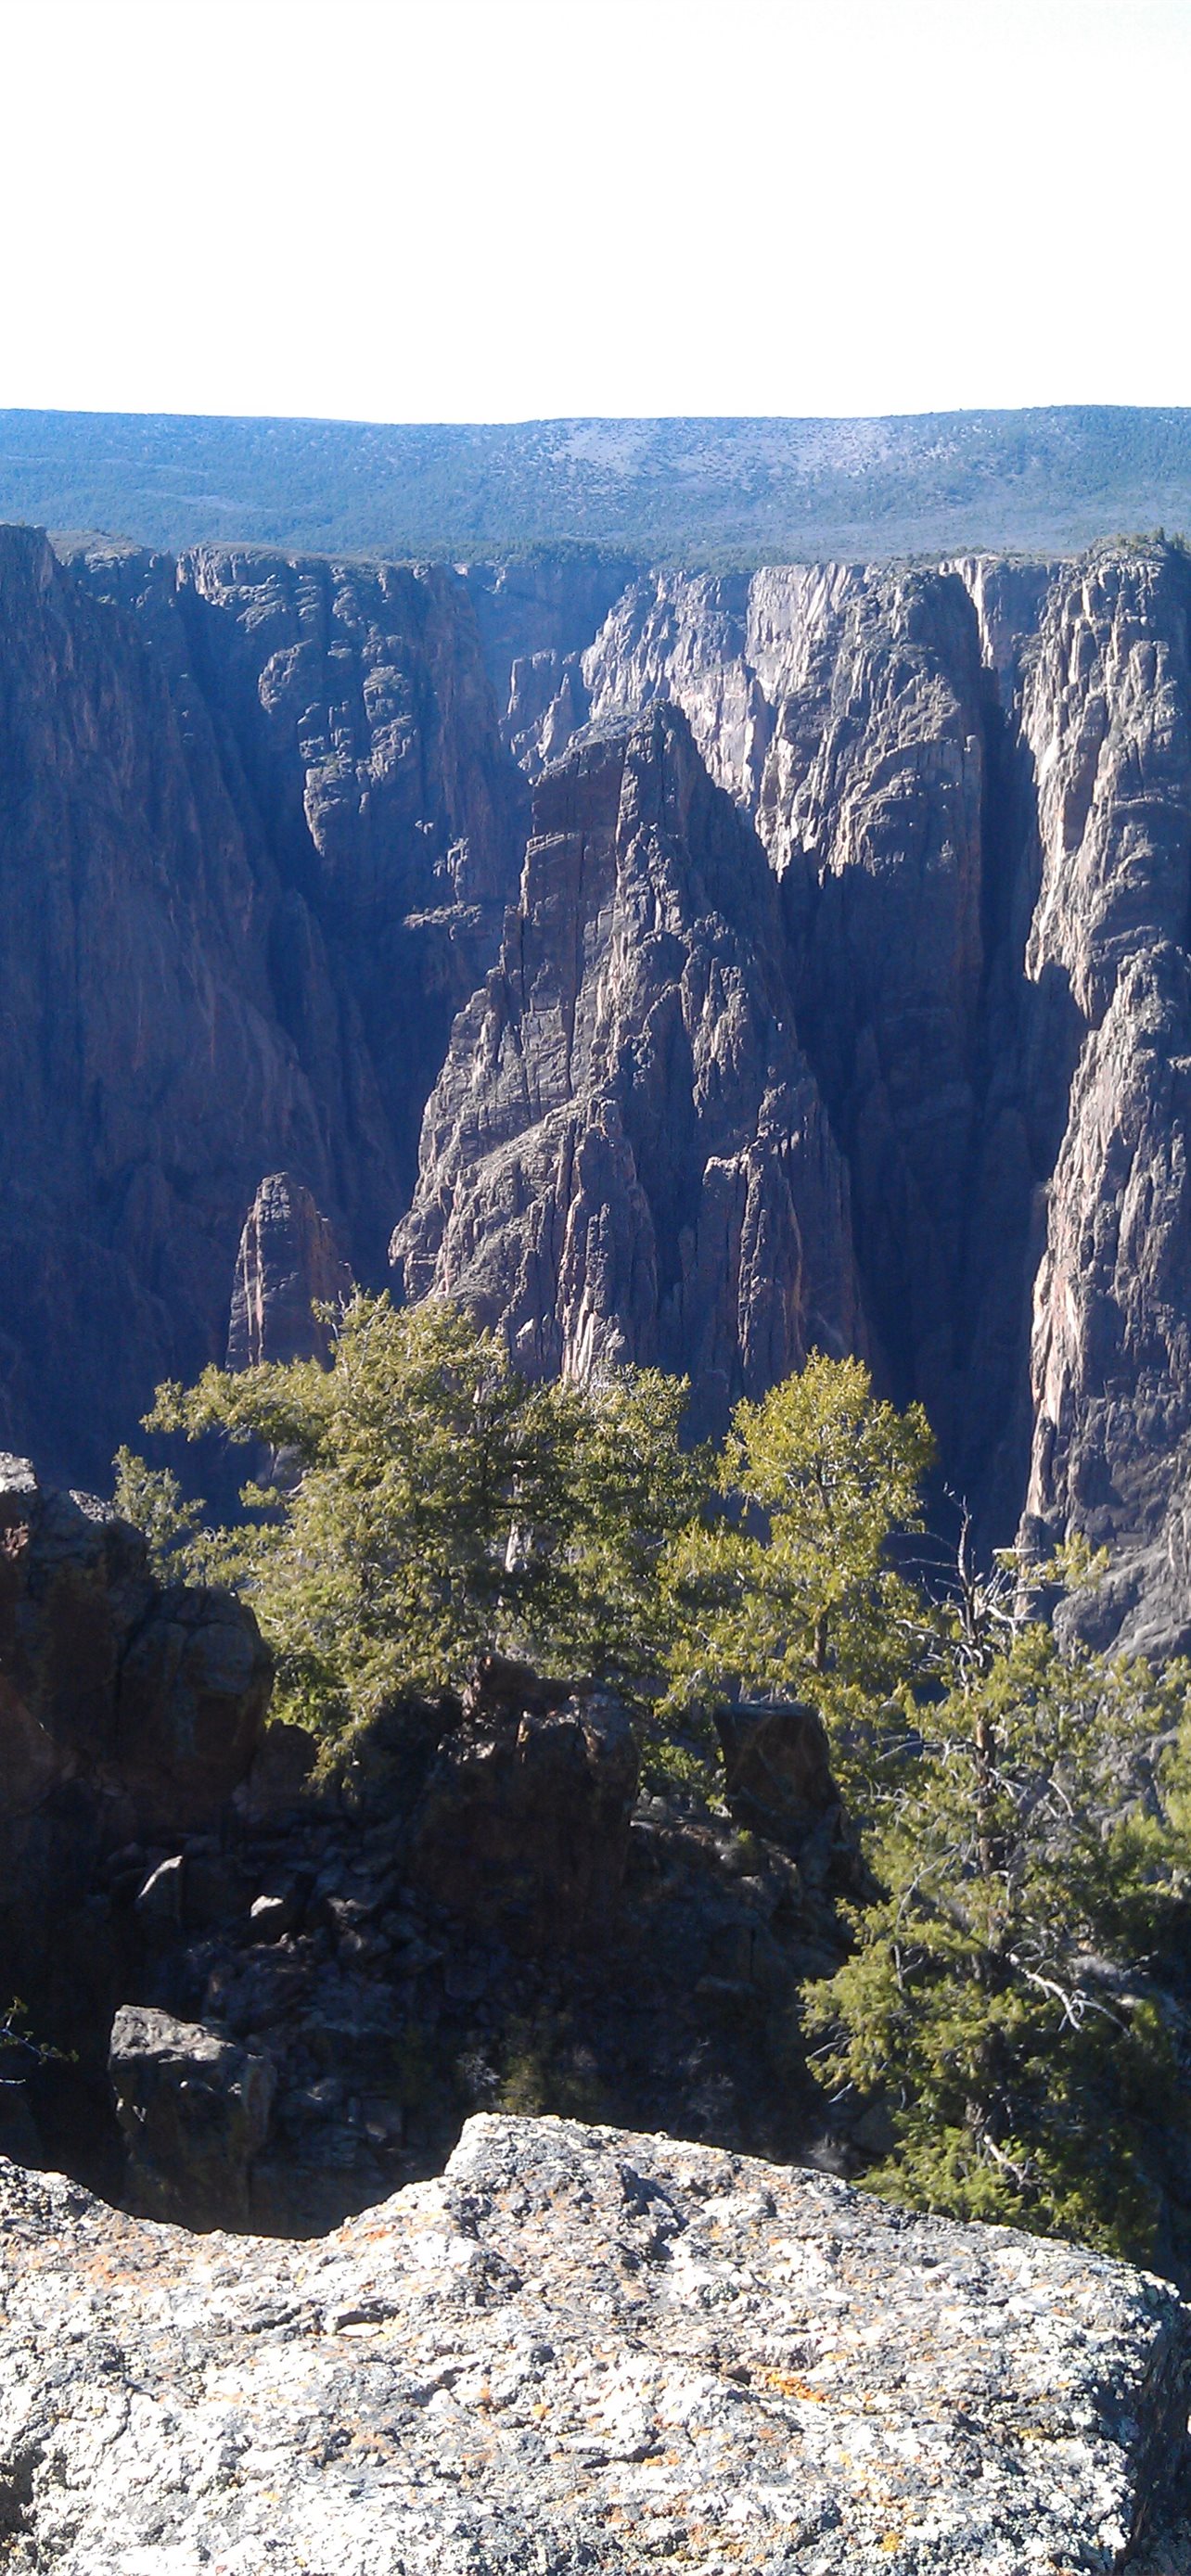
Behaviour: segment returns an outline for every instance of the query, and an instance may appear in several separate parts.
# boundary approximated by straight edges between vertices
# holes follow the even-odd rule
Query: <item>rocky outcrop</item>
[[[808,1702],[735,1703],[712,1712],[724,1767],[724,1799],[732,1816],[745,1832],[757,1832],[797,1856],[804,1875],[814,1874],[815,1862],[828,1852],[841,1823],[841,1798],[831,1772],[829,1740],[820,1712]]]
[[[1126,2267],[1057,2243],[893,2211],[828,2179],[609,2128],[481,2117],[471,2123],[442,2180],[413,2187],[319,2244],[209,2241],[121,2217],[59,2179],[0,2171],[0,2510],[11,2569],[136,2576],[152,2565],[337,2569],[344,2576],[438,2576],[549,2565],[562,2576],[671,2563],[842,2576],[895,2561],[913,2576],[1011,2576],[1051,2566],[1119,2570],[1147,2524],[1151,2576],[1186,2566],[1162,2493],[1184,2454],[1191,2324],[1172,2293]]]
[[[151,1577],[144,1538],[91,1498],[43,1490],[27,1460],[0,1459],[0,1813],[8,1830],[30,1823],[68,1785],[89,1792],[106,1804],[108,1833],[154,1832],[164,1817],[183,1832],[211,1821],[249,1770],[263,1724],[273,1669],[250,1610],[225,1592],[161,1585]]]
[[[522,1668],[490,1656],[464,1698],[461,1724],[446,1737],[410,1824],[409,1869],[413,1887],[475,1929],[499,1932],[523,1953],[597,1938],[612,1920],[624,1880],[639,1767],[636,1743],[627,1710],[607,1692],[551,1689]]]
[[[351,1294],[351,1271],[339,1254],[332,1229],[320,1213],[310,1192],[286,1172],[263,1178],[244,1226],[237,1258],[228,1333],[226,1365],[232,1369],[327,1354],[327,1325],[314,1311],[316,1306],[338,1307]]]
[[[951,1471],[980,1496],[1024,1367],[1021,1272],[1030,1255],[1031,1192],[1048,1167],[1024,1132],[1017,1098],[989,1100],[1012,1040],[1013,1009],[995,977],[1018,928],[1009,884],[1020,868],[1021,823],[1008,820],[1003,734],[1013,718],[1022,647],[1039,615],[1046,574],[974,561],[940,574],[793,565],[745,576],[642,574],[624,590],[539,724],[537,752],[556,751],[577,723],[606,724],[659,701],[681,707],[708,772],[754,823],[783,890],[785,944],[799,1033],[849,1167],[852,1224],[866,1312],[894,1391],[925,1401]]]
[[[294,1759],[296,1729],[271,1727],[216,1829],[121,1849],[72,1891],[76,1917],[103,1934],[125,1963],[110,2065],[127,2153],[108,2186],[143,2213],[285,2234],[313,2234],[444,2163],[470,2107],[565,2108],[780,2155],[807,2147],[848,2166],[853,2153],[846,2119],[831,2140],[795,2034],[799,1980],[837,1964],[845,1937],[835,1907],[854,1882],[833,1781],[800,1772],[801,1809],[782,1818],[784,1847],[680,1801],[636,1796],[637,1751],[625,1711],[605,1693],[550,1684],[494,1658],[459,1702],[392,1705],[316,1776]]]
[[[129,2148],[126,2185],[135,2205],[150,2216],[199,2229],[248,2228],[250,2171],[266,2139],[276,2080],[275,2064],[266,2056],[254,2056],[206,2030],[178,2022],[160,2011],[124,2006],[114,2018],[108,2061],[119,2124]]]
[[[409,1294],[459,1295],[505,1332],[516,1359],[532,1372],[583,1371],[613,1361],[651,1362],[691,1372],[699,1417],[713,1422],[742,1388],[758,1391],[799,1363],[811,1342],[845,1350],[862,1338],[850,1242],[847,1183],[814,1082],[798,1048],[782,960],[776,889],[754,838],[707,776],[681,715],[661,705],[629,725],[584,738],[538,783],[519,911],[508,919],[499,963],[456,1024],[447,1063],[426,1111],[418,1192],[392,1246]]]
[[[0,1996],[21,1998],[36,2034],[74,2055],[42,2074],[51,2142],[60,2117],[74,2139],[91,2128],[82,2169],[102,2171],[107,2097],[102,2074],[107,2032],[136,1945],[131,1918],[115,1918],[106,1903],[107,1870],[135,1843],[131,1897],[142,1884],[157,1837],[202,1832],[219,1816],[254,1760],[270,1686],[271,1664],[250,1611],[227,1593],[160,1586],[151,1576],[142,1537],[88,1498],[43,1490],[26,1460],[0,1459]]]
[[[24,1463],[7,1461],[0,1511],[0,1994],[21,1996],[28,2022],[0,2013],[0,2141],[29,2161],[56,2162],[151,2216],[286,2234],[317,2233],[414,2176],[439,2169],[470,2106],[569,2107],[786,2154],[823,2133],[824,2119],[794,2034],[799,1981],[839,1961],[838,1801],[832,1782],[795,1765],[802,1809],[780,1819],[782,1847],[685,1804],[637,1798],[638,1752],[627,1711],[605,1691],[545,1681],[496,1657],[482,1665],[464,1699],[390,1704],[332,1760],[296,1727],[263,1723],[270,1671],[250,1614],[227,1595],[155,1584],[139,1536],[85,1500],[42,1493]]]

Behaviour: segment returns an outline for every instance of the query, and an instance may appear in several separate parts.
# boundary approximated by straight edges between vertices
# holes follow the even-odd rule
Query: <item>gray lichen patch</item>
[[[413,2186],[318,2242],[191,2236],[114,2213],[62,2181],[0,2167],[0,2560],[7,2569],[93,2576],[565,2576],[656,2567],[725,2576],[848,2576],[888,2566],[902,2576],[1065,2576],[1121,2568],[1184,2438],[1191,2319],[1168,2287],[1081,2249],[896,2211],[827,2178],[675,2142],[553,2120],[472,2120],[442,2180]]]

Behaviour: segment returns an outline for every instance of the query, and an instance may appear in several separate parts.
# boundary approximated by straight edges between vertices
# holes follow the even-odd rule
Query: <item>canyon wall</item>
[[[719,1429],[736,1394],[759,1392],[801,1364],[811,1343],[843,1352],[863,1341],[845,1173],[813,1076],[798,1048],[782,953],[778,892],[758,841],[700,762],[684,716],[664,701],[621,726],[596,731],[539,782],[518,910],[510,915],[497,965],[455,1027],[447,1062],[426,1110],[418,1193],[392,1247],[409,1295],[457,1295],[503,1330],[516,1357],[535,1374],[627,1361],[691,1373],[698,1425]]]
[[[0,530],[0,873],[6,933],[6,995],[0,1044],[5,1300],[0,1330],[0,1443],[34,1450],[47,1474],[105,1485],[115,1441],[132,1435],[156,1380],[224,1357],[238,1243],[260,1181],[283,1170],[312,1197],[356,1274],[383,1279],[388,1233],[414,1179],[418,1123],[456,1012],[493,956],[524,846],[523,780],[501,740],[474,616],[464,587],[446,571],[311,565],[205,549],[183,562],[99,543],[61,562],[35,531]]]
[[[793,1020],[848,1178],[858,1297],[880,1375],[899,1398],[921,1397],[939,1436],[944,1476],[973,1503],[985,1544],[1007,1540],[1025,1503],[1024,1535],[1040,1551],[1072,1527],[1110,1548],[1114,1571],[1082,1616],[1089,1634],[1155,1650],[1191,1641],[1191,1534],[1182,1498],[1191,1449],[1186,1130],[1191,822],[1188,643],[1191,567],[1179,547],[1101,548],[1079,566],[964,560],[933,572],[792,566],[747,577],[636,573],[538,717],[537,744],[518,744],[528,768],[659,700],[682,708],[706,768],[755,828],[780,886]]]
[[[202,547],[178,560],[98,541],[58,558],[29,530],[0,533],[0,876],[8,909],[0,1435],[61,1477],[97,1481],[158,1377],[224,1355],[239,1241],[260,1185],[285,1175],[287,1226],[252,1222],[240,1266],[233,1355],[255,1351],[247,1310],[302,1341],[301,1277],[386,1278],[390,1235],[407,1291],[466,1293],[536,1369],[624,1356],[691,1370],[706,1424],[820,1344],[864,1349],[891,1394],[925,1401],[940,1441],[943,1479],[972,1502],[985,1543],[1081,1528],[1114,1551],[1095,1632],[1158,1646],[1190,1636],[1191,1543],[1181,1500],[1191,1441],[1185,1126],[1191,1039],[1191,567],[1181,549],[1140,542],[1054,565],[967,559],[932,569],[783,566],[748,575],[680,574],[578,550],[462,569],[296,561],[260,550]]]

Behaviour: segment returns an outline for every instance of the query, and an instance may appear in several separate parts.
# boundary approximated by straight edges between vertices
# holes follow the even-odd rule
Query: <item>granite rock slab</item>
[[[0,2166],[0,2560],[7,2569],[87,2576],[556,2576],[655,2568],[722,2576],[856,2576],[859,2570],[1064,2576],[1123,2567],[1183,2443],[1191,2318],[1166,2284],[1076,2247],[901,2212],[822,2175],[613,2129],[485,2115],[471,2121],[442,2179],[412,2186],[319,2241],[203,2236],[121,2215],[60,2178]]]

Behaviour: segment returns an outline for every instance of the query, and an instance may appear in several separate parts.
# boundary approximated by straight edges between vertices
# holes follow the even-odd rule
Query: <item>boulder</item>
[[[119,2121],[128,2149],[127,2188],[135,2206],[146,2216],[182,2220],[191,2228],[246,2227],[250,2219],[250,2171],[266,2140],[276,2081],[273,2065],[201,2025],[182,2022],[159,2010],[124,2005],[116,2014],[110,2041],[109,2067]]]
[[[201,1827],[214,1819],[249,1772],[262,1732],[272,1681],[272,1661],[251,1611],[228,1591],[174,1586],[160,1593],[124,1657],[119,1677],[115,1753],[119,1770],[132,1789],[140,1822],[174,1833]]]
[[[0,1808],[11,1815],[31,1809],[58,1781],[112,1754],[121,1663],[129,1641],[153,1602],[155,1592],[145,1540],[93,1498],[42,1489],[30,1460],[0,1456]]]
[[[466,1697],[460,1726],[442,1744],[411,1823],[410,1880],[428,1898],[473,1925],[500,1931],[515,1949],[585,1938],[609,1920],[623,1879],[639,1765],[632,1729],[624,1707],[609,1693],[540,1682],[524,1668],[495,1657],[487,1659]]]
[[[795,1855],[826,1818],[839,1814],[840,1794],[831,1772],[828,1740],[820,1712],[807,1702],[794,1701],[785,1703],[741,1702],[716,1709],[714,1719],[724,1766],[724,1795],[733,1819],[746,1831],[757,1832]]]
[[[217,2240],[198,2263],[192,2237],[115,2213],[62,2179],[0,2166],[0,2525],[6,2569],[71,2576],[331,2571],[337,2576],[624,2575],[658,2567],[782,2576],[1030,2576],[1059,2568],[1171,2575],[1184,2559],[1163,2502],[1164,2479],[1184,2456],[1191,2319],[1169,2287],[1086,2249],[890,2208],[827,2177],[608,2127],[492,2116],[471,2120],[443,2178],[408,2188],[318,2243]]]
[[[301,1805],[317,1760],[317,1744],[308,1729],[275,1719],[264,1726],[246,1776],[233,1793],[233,1808],[246,1821],[285,1817]]]

